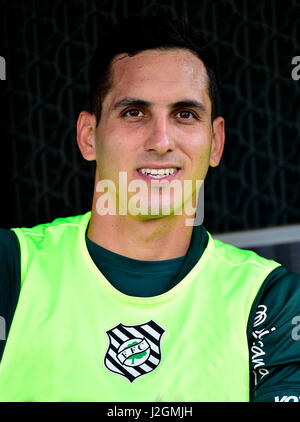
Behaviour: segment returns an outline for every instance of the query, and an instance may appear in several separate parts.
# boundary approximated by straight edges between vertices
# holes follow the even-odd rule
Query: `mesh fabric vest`
[[[249,357],[246,331],[249,313],[254,299],[262,283],[270,272],[279,264],[258,256],[254,252],[241,250],[213,239],[210,235],[207,247],[197,264],[182,281],[166,293],[152,297],[138,297],[128,296],[118,291],[105,279],[92,260],[86,247],[85,234],[90,217],[89,213],[82,216],[65,218],[31,228],[14,229],[19,239],[21,251],[21,292],[0,367],[0,401],[232,401],[249,401]]]

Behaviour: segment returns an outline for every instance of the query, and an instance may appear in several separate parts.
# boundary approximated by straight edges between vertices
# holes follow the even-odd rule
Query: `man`
[[[185,26],[157,19],[130,19],[113,30],[96,51],[91,68],[92,112],[82,111],[77,121],[77,141],[84,159],[96,161],[95,186],[91,213],[80,216],[58,219],[51,223],[1,233],[8,239],[2,249],[2,314],[12,320],[0,367],[0,400],[5,401],[297,401],[300,396],[300,363],[297,319],[300,314],[300,276],[287,272],[280,264],[214,240],[202,225],[187,224],[199,190],[196,182],[204,180],[209,168],[219,165],[224,145],[224,119],[216,114],[216,86],[208,51],[196,36]],[[21,289],[6,286],[17,286],[19,261]],[[188,195],[183,196],[187,180],[191,182]],[[8,255],[10,249],[15,257],[13,261]]]

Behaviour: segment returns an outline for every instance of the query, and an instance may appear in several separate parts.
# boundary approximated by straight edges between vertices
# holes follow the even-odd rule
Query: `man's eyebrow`
[[[128,97],[126,97],[115,103],[113,107],[113,110],[116,110],[123,107],[132,106],[141,106],[148,107],[152,105],[150,102],[136,98]]]
[[[177,102],[170,105],[172,108],[193,108],[198,109],[201,113],[206,114],[207,114],[207,110],[203,103],[200,102],[195,100],[183,100],[178,102]]]
[[[198,109],[201,113],[206,114],[207,114],[207,110],[203,103],[193,99],[186,99],[173,103],[169,104],[168,107],[173,109],[176,108],[193,108]],[[125,97],[113,105],[113,110],[117,110],[117,109],[129,106],[137,106],[135,107],[141,106],[148,107],[153,106],[153,103],[137,98],[129,97]]]

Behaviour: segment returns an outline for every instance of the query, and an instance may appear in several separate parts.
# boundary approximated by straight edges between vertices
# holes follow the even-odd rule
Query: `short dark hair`
[[[131,17],[114,26],[102,37],[91,61],[89,74],[90,80],[90,104],[92,113],[96,115],[97,126],[100,120],[101,116],[102,103],[112,84],[111,64],[114,57],[119,54],[126,53],[131,56],[145,50],[154,49],[167,50],[177,48],[187,49],[194,53],[203,63],[206,69],[208,78],[208,92],[211,102],[212,110],[211,114],[212,122],[216,116],[217,100],[217,86],[215,72],[215,58],[213,53],[208,44],[199,33],[189,25],[185,18],[181,21],[175,21],[165,17]]]

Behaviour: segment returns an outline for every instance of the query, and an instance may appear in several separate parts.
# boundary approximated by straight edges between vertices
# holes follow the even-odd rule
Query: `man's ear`
[[[92,161],[96,159],[96,139],[95,135],[96,121],[95,116],[86,111],[82,111],[79,115],[77,122],[77,143],[83,157],[88,161]]]
[[[213,131],[212,146],[210,158],[210,166],[213,167],[219,166],[218,165],[221,159],[224,147],[225,137],[225,123],[224,118],[220,117],[217,117],[213,122]]]

